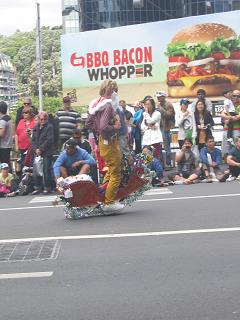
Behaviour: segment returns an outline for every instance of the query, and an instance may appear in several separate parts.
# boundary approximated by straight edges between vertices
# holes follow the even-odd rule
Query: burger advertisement
[[[167,81],[169,96],[176,97],[189,96],[196,95],[198,89],[203,88],[208,96],[215,96],[222,95],[223,89],[240,87],[240,38],[233,29],[225,25],[217,23],[204,23],[194,25],[177,32],[167,47],[166,55],[168,56],[169,71],[167,73]]]
[[[63,35],[61,43],[62,49],[62,62],[63,88],[64,94],[76,93],[76,104],[88,104],[91,99],[97,95],[100,83],[106,79],[114,80],[118,83],[120,96],[131,103],[146,95],[154,95],[156,91],[162,90],[168,92],[168,96],[173,102],[185,97],[189,98],[196,97],[198,89],[204,89],[207,96],[215,100],[222,100],[222,94],[225,88],[240,89],[240,26],[239,21],[240,11],[227,12],[155,22]]]

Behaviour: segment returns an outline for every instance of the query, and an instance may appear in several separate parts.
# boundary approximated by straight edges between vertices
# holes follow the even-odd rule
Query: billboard
[[[116,80],[119,86],[120,96],[130,102],[140,99],[145,95],[153,95],[156,90],[165,90],[173,100],[177,100],[181,97],[194,97],[198,88],[204,88],[208,96],[216,98],[222,95],[222,91],[226,88],[240,88],[240,26],[238,22],[240,11],[222,13],[192,17],[114,28],[63,35],[61,40],[62,54],[63,89],[65,94],[69,94],[77,104],[86,104],[97,95],[98,87],[102,80],[109,79]]]

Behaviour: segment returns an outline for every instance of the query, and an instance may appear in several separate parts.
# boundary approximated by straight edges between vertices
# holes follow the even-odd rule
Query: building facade
[[[0,53],[0,100],[2,100],[8,103],[9,107],[16,103],[17,99],[16,86],[17,81],[15,71],[11,63],[10,58],[10,57],[4,54]]]
[[[68,33],[92,30],[136,24],[171,19],[189,16],[199,15],[236,10],[240,10],[240,0],[213,0],[209,1],[201,0],[62,0],[63,16],[63,24],[64,32]],[[74,8],[74,10],[69,10],[66,12],[65,8]]]

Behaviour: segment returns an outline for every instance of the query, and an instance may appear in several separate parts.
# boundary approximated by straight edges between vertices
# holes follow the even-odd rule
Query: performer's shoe
[[[124,205],[118,202],[114,202],[116,203],[113,203],[106,205],[103,206],[103,211],[105,215],[110,215],[115,213],[118,212],[122,211],[124,209]]]

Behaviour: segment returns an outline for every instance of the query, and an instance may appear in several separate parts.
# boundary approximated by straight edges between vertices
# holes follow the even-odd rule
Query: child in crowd
[[[142,150],[142,153],[146,159],[147,165],[150,170],[155,172],[156,174],[152,181],[152,185],[155,187],[159,187],[164,186],[164,183],[162,182],[163,174],[163,168],[159,159],[153,156],[154,148],[151,146],[144,146]]]
[[[233,116],[237,115],[234,104],[233,105],[232,99],[232,95],[233,91],[230,89],[226,89],[223,93],[224,98],[225,96],[224,105],[224,111],[225,115],[229,116]],[[225,120],[225,123],[228,124],[227,139],[228,142],[233,143],[233,124],[231,121],[227,120]]]
[[[12,174],[10,173],[9,172],[9,165],[6,163],[2,163],[0,169],[1,167],[0,176],[0,197],[8,196],[6,195],[10,194],[10,192],[12,187],[12,183],[14,178]]]

